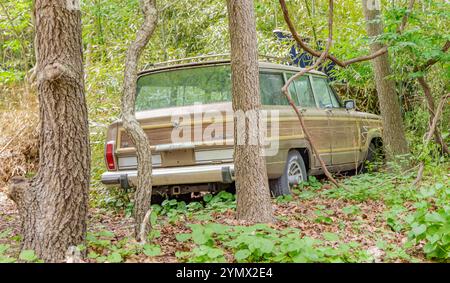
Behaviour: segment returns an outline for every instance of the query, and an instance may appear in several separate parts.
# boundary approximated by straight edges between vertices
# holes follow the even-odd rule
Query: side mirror
[[[345,109],[349,110],[353,110],[356,109],[356,104],[354,100],[346,100],[345,102],[344,100]]]

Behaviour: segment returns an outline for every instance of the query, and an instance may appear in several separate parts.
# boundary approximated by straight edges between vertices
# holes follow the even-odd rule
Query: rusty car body
[[[229,60],[213,60],[215,61],[180,63],[155,66],[139,73],[136,106],[136,117],[147,135],[152,149],[154,193],[177,194],[206,191],[216,191],[226,188],[234,182],[233,145],[233,116],[226,115],[232,111],[231,94],[231,69]],[[316,71],[312,71],[294,81],[290,88],[290,93],[303,113],[306,125],[309,130],[321,156],[331,172],[345,171],[357,168],[369,157],[370,150],[375,146],[380,146],[382,127],[380,116],[357,111],[352,100],[342,102],[324,74]],[[311,176],[323,174],[322,169],[302,131],[297,116],[281,92],[281,88],[289,77],[302,69],[297,67],[281,64],[262,61],[259,63],[260,73],[260,91],[263,110],[277,111],[276,117],[268,117],[268,124],[277,123],[279,132],[275,135],[268,135],[269,139],[278,141],[276,153],[266,157],[267,171],[272,191],[275,196],[289,194],[291,186]],[[134,146],[118,120],[109,126],[106,137],[105,156],[107,170],[101,177],[102,183],[127,188],[135,186],[137,178],[137,160]],[[174,132],[181,130],[188,132],[191,138],[180,142],[173,142]],[[203,133],[213,126],[216,132],[208,138]],[[195,119],[195,115],[201,115],[201,124]]]

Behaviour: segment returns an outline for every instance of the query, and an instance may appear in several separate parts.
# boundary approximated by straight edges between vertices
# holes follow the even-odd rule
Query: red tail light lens
[[[105,156],[107,168],[110,170],[116,170],[116,167],[114,155],[114,142],[108,142],[106,145]]]

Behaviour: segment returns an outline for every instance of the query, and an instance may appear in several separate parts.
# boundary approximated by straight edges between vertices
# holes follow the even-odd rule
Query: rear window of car
[[[182,106],[193,105],[197,103],[207,104],[221,102],[231,101],[231,70],[229,65],[222,65],[218,66],[213,66],[183,69],[168,71],[147,75],[140,78],[137,83],[136,111]]]
[[[197,103],[206,104],[225,102],[231,102],[231,68],[229,64],[226,65],[205,66],[199,67],[171,70],[145,75],[139,78],[137,84],[136,111],[141,111],[164,108],[193,105]],[[288,105],[288,102],[282,93],[281,89],[285,83],[282,72],[275,72],[264,70],[260,72],[260,92],[262,105]],[[297,82],[301,85],[302,81]]]

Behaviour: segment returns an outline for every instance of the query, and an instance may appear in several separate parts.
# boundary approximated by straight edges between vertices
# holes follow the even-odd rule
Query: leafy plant
[[[416,203],[416,212],[409,217],[410,229],[408,233],[408,237],[413,243],[424,242],[423,251],[428,257],[446,261],[450,259],[450,207],[447,202],[440,207],[436,208],[429,202],[424,200],[441,195],[438,199],[445,199],[449,200],[450,192],[450,186],[445,187],[439,183],[429,190],[422,190],[421,195],[422,201]]]
[[[39,259],[33,250],[22,250],[19,255],[19,259],[25,262],[31,263],[42,262],[44,262],[43,261]]]

